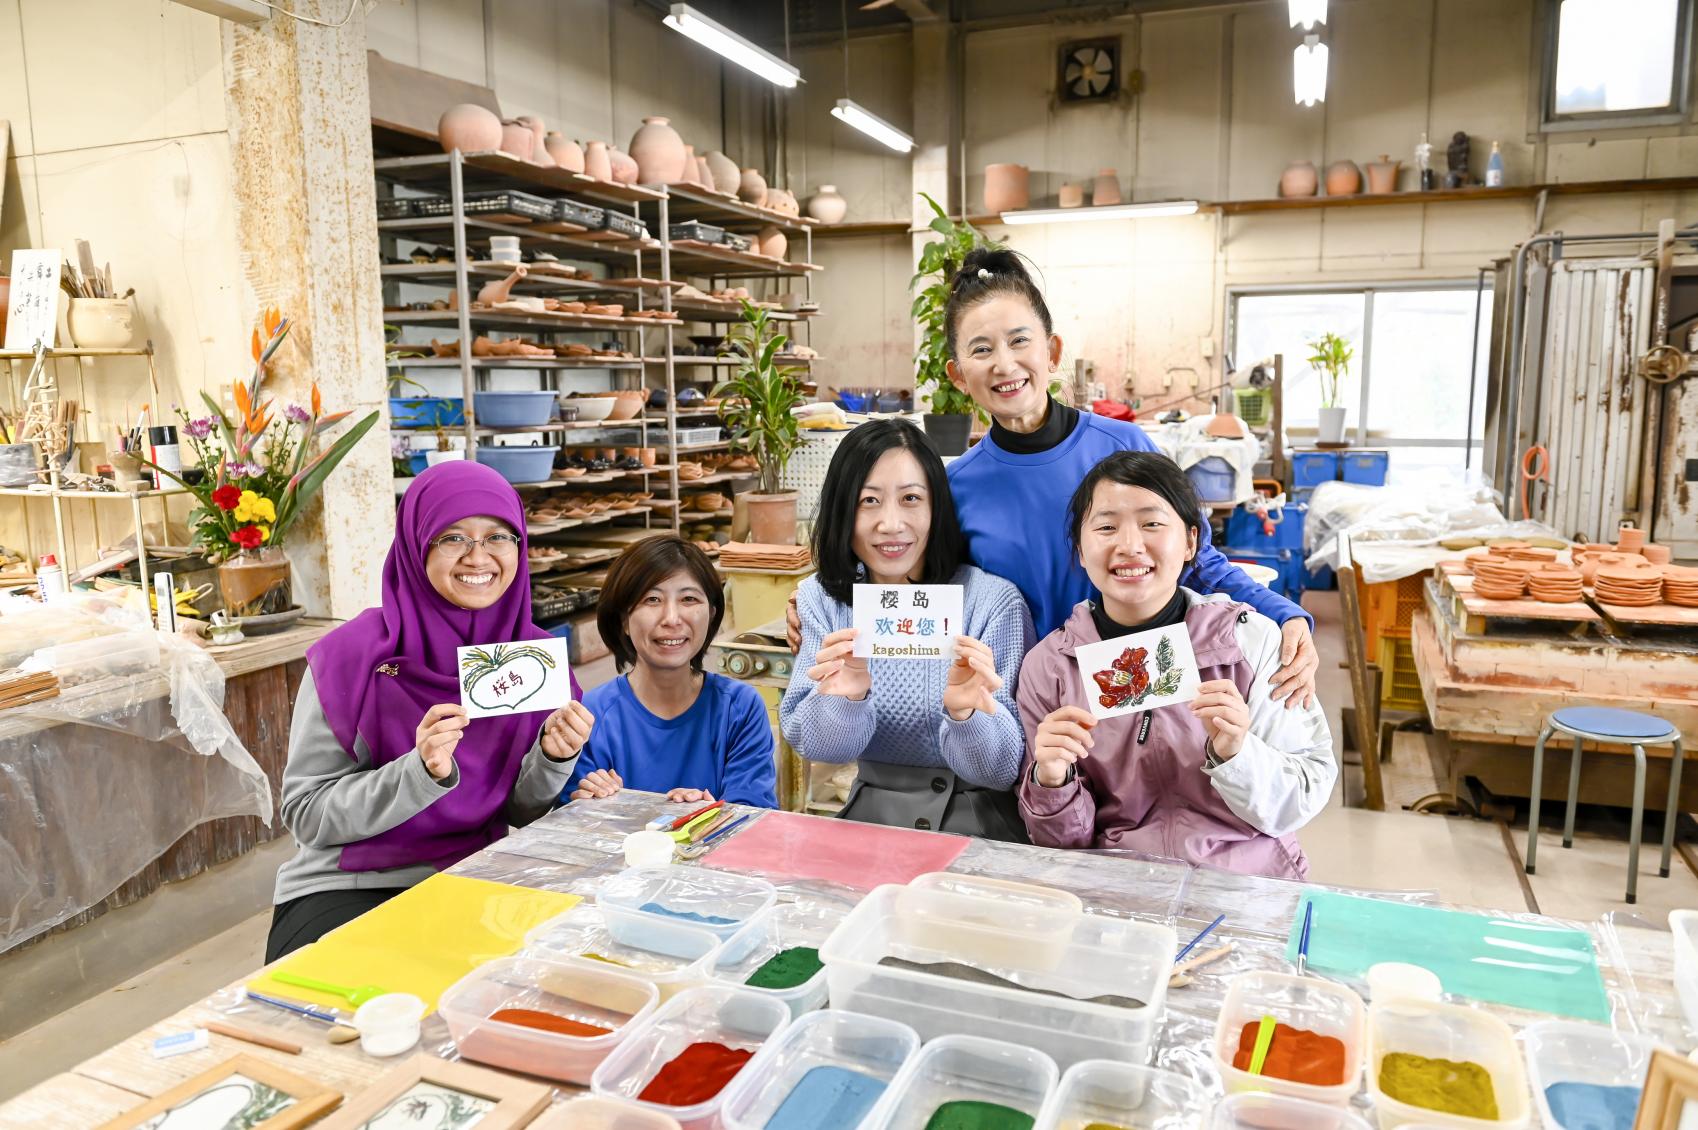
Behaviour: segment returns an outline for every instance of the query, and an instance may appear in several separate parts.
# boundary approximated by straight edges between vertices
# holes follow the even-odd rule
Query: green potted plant
[[[745,495],[753,541],[791,546],[796,540],[796,491],[782,489],[784,471],[803,439],[793,409],[804,402],[800,367],[779,364],[776,358],[789,342],[787,336],[774,330],[770,323],[767,310],[742,299],[743,321],[731,326],[724,355],[737,359],[731,377],[714,389],[712,396],[725,398],[719,410],[735,449],[754,455],[759,464],[757,489]]]
[[[929,398],[929,409],[924,416],[924,429],[943,455],[958,455],[964,453],[974,417],[982,416],[971,397],[954,386],[946,370],[950,355],[944,318],[952,279],[965,255],[975,248],[998,246],[972,225],[951,219],[931,196],[920,193],[935,213],[929,227],[944,238],[925,245],[909,289],[917,291],[910,310],[923,333],[916,358],[915,388]]]
[[[1354,355],[1354,349],[1347,340],[1329,332],[1309,343],[1312,353],[1306,360],[1316,371],[1320,379],[1321,402],[1318,439],[1321,443],[1343,443],[1346,409],[1338,403],[1341,379],[1347,374],[1349,365]]]

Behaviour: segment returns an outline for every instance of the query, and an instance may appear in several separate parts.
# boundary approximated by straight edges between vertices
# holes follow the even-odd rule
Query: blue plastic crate
[[[1382,451],[1347,452],[1343,457],[1342,476],[1344,481],[1361,485],[1384,486],[1386,482],[1390,452]]]
[[[389,408],[392,426],[399,428],[428,428],[464,425],[464,398],[420,396],[416,397],[389,397]]]
[[[1314,490],[1311,486],[1303,488],[1294,488],[1286,492],[1290,503],[1303,505],[1306,510],[1311,500]]]
[[[1201,500],[1206,503],[1232,501],[1236,491],[1236,474],[1230,463],[1218,456],[1210,456],[1187,468],[1185,472]]]
[[[1225,545],[1229,553],[1236,549],[1259,550],[1274,548],[1301,550],[1307,505],[1302,503],[1288,503],[1281,511],[1281,520],[1276,523],[1271,535],[1264,533],[1262,518],[1251,513],[1242,505],[1233,511],[1226,522]]]
[[[1301,562],[1289,549],[1264,550],[1246,550],[1228,549],[1223,551],[1229,560],[1235,562],[1247,562],[1266,566],[1277,571],[1278,578],[1267,586],[1270,590],[1294,602],[1301,594]]]
[[[1312,487],[1321,483],[1336,480],[1339,476],[1339,462],[1337,453],[1329,451],[1307,451],[1292,453],[1292,486],[1298,488]]]

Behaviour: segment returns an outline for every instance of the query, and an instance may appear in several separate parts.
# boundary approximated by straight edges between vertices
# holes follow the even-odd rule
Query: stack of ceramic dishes
[[[1535,567],[1532,562],[1482,559],[1476,559],[1474,567],[1474,594],[1483,598],[1494,600],[1516,600],[1521,598],[1526,590],[1529,576]]]
[[[1599,568],[1606,566],[1632,566],[1644,560],[1636,554],[1618,552],[1611,547],[1606,546],[1601,548],[1588,547],[1588,552],[1577,554],[1577,564],[1582,571],[1583,583],[1589,586],[1595,584],[1595,577]]]
[[[1582,575],[1579,570],[1553,562],[1544,565],[1529,575],[1528,582],[1531,593],[1536,600],[1547,603],[1567,603],[1580,601],[1582,594]]]
[[[1558,551],[1554,549],[1535,546],[1528,546],[1510,550],[1508,556],[1511,561],[1524,561],[1540,564],[1552,563],[1556,561]]]
[[[1640,564],[1606,564],[1599,567],[1595,576],[1595,592],[1598,600],[1606,603],[1630,607],[1642,607],[1658,604],[1661,599],[1663,581],[1662,568],[1640,559]]]
[[[1630,524],[1619,527],[1616,547],[1618,551],[1630,553],[1640,553],[1645,543],[1645,532]]]
[[[1693,568],[1665,565],[1663,569],[1663,599],[1668,603],[1685,607],[1698,607],[1698,568]]]
[[[1469,555],[1464,558],[1464,565],[1469,573],[1473,574],[1481,563],[1503,564],[1509,560],[1508,555],[1492,548],[1482,553]]]
[[[1645,543],[1640,551],[1646,560],[1657,565],[1668,565],[1672,559],[1672,551],[1669,546],[1652,543]]]

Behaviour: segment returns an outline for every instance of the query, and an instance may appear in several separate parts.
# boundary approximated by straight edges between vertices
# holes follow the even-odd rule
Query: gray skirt
[[[901,765],[861,759],[858,765],[858,777],[840,814],[841,818],[891,826],[943,832],[1023,844],[1030,842],[1013,792],[976,787],[961,780],[948,768]]]

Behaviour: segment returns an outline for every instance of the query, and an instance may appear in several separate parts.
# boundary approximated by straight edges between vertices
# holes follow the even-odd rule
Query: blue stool
[[[1656,715],[1614,708],[1574,707],[1556,711],[1549,716],[1535,744],[1525,873],[1534,874],[1542,785],[1544,747],[1554,731],[1572,735],[1573,745],[1562,847],[1571,848],[1581,773],[1582,741],[1630,745],[1636,761],[1630,836],[1630,851],[1626,903],[1635,904],[1646,772],[1645,744],[1672,744],[1673,751],[1659,875],[1668,877],[1677,815],[1683,755],[1681,736],[1677,729]]]

